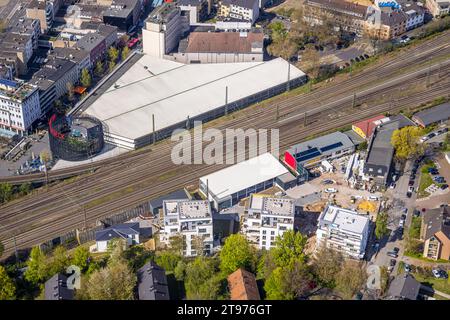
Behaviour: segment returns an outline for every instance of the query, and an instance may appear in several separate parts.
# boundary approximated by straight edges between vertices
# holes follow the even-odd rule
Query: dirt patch
[[[6,6],[9,2],[9,0],[0,0],[0,7]]]

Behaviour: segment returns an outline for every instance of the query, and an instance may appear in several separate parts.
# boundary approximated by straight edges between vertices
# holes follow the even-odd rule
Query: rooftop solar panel
[[[305,156],[311,153],[316,152],[319,150],[315,147],[313,148],[311,148],[301,152],[298,152],[296,155],[296,157],[300,157]]]
[[[319,156],[322,154],[318,151],[317,151],[313,153],[310,153],[310,154],[297,158],[298,163],[299,162],[302,162],[313,158],[317,156]]]
[[[325,152],[339,147],[343,146],[343,143],[342,142],[338,142],[327,146],[320,149],[322,151],[320,152]]]

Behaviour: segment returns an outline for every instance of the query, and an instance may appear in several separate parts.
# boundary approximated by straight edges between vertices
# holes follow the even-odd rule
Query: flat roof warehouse
[[[152,114],[154,115],[155,123],[156,140],[170,136],[173,130],[181,127],[185,127],[187,119],[209,121],[224,114],[226,89],[228,86],[228,108],[230,112],[268,98],[285,91],[286,87],[288,71],[288,63],[280,58],[265,62],[227,63],[207,64],[192,64],[188,65],[144,55],[133,65],[112,85],[86,109],[85,113],[95,117],[105,123],[109,131],[105,133],[105,140],[115,145],[129,149],[134,149],[152,142],[153,138]],[[304,72],[291,65],[290,70],[290,81],[292,86],[299,85],[306,81]]]

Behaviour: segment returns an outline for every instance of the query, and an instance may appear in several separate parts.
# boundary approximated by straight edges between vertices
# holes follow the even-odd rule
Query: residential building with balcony
[[[283,235],[288,230],[293,230],[294,226],[294,221],[296,209],[293,199],[283,198],[275,198],[259,194],[254,194],[250,197],[249,206],[245,215],[244,215],[242,231],[246,236],[250,243],[256,245],[260,249],[270,250],[275,244],[276,238]]]
[[[428,210],[425,211],[422,217],[421,234],[421,240],[424,241],[423,257],[434,260],[444,259],[445,260],[450,260],[450,206],[445,206],[440,208]]]
[[[444,16],[445,15],[449,14],[450,5],[450,1],[448,0],[426,0],[425,5],[426,7],[434,17]]]
[[[222,17],[226,17],[248,21],[255,23],[259,16],[259,6],[260,8],[259,0],[220,0],[218,15]]]
[[[346,257],[357,259],[361,259],[364,257],[369,235],[369,227],[370,221],[367,216],[358,214],[356,211],[351,210],[332,205],[327,205],[319,217],[316,234],[317,240],[317,248],[323,245],[342,253]]]
[[[7,136],[12,136],[16,134],[21,135],[26,134],[36,120],[38,120],[41,114],[40,104],[39,99],[38,88],[32,85],[4,79],[0,79],[0,135]]]
[[[163,228],[160,234],[160,242],[170,246],[170,239],[175,236],[183,236],[183,255],[188,257],[198,255],[199,251],[203,247],[203,254],[211,254],[213,247],[213,225],[211,208],[208,201],[198,200],[165,200],[163,203]]]

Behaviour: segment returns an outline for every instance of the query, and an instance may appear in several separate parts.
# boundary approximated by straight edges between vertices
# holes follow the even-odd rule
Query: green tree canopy
[[[126,46],[122,49],[121,56],[122,61],[126,59],[129,54],[130,50],[128,47],[129,46]]]
[[[11,184],[7,183],[0,183],[0,203],[3,203],[11,200],[13,196],[13,188]]]
[[[419,144],[419,139],[423,133],[423,131],[421,128],[412,126],[407,126],[400,129],[395,130],[392,135],[391,139],[391,143],[394,148],[396,152],[396,156],[398,159],[405,160],[413,157],[420,156],[424,151],[423,144]]]
[[[214,260],[203,257],[197,257],[195,260],[187,265],[185,273],[185,278],[184,282],[186,291],[187,298],[191,300],[197,299],[206,300],[216,299],[219,292],[221,279],[216,274],[216,268]]]
[[[89,266],[89,263],[92,257],[88,249],[88,248],[82,246],[78,246],[74,251],[72,259],[72,263],[80,268],[81,272],[86,272]]]
[[[62,246],[58,246],[54,249],[52,257],[49,262],[48,265],[49,271],[49,275],[51,276],[57,273],[64,273],[66,269],[70,264],[70,257],[66,249]]]
[[[220,268],[224,273],[228,275],[234,272],[239,268],[243,268],[252,272],[255,268],[256,257],[255,250],[250,244],[244,236],[240,234],[232,234],[226,239],[223,247],[219,254],[220,260]]]
[[[47,258],[45,254],[41,251],[39,247],[33,247],[30,254],[29,258],[27,261],[27,269],[24,275],[25,279],[33,285],[36,285],[45,281],[46,281],[49,275],[49,269],[47,263]]]
[[[275,262],[277,266],[286,267],[293,266],[296,261],[301,261],[302,263],[305,259],[304,249],[307,239],[300,232],[296,232],[293,230],[289,230],[284,232],[282,237],[278,236],[275,243],[275,247],[272,249]]]
[[[0,265],[0,300],[13,300],[15,299],[16,289],[14,282],[8,275],[5,268],[4,267]]]
[[[92,79],[90,74],[88,70],[85,68],[83,68],[81,74],[80,81],[83,87],[89,88],[90,87],[92,83]]]
[[[99,77],[103,74],[104,70],[104,66],[101,60],[98,60],[96,63],[95,67],[94,72],[97,77]]]
[[[108,50],[108,57],[111,63],[112,62],[116,63],[119,56],[119,51],[114,47],[110,47]]]
[[[155,261],[156,263],[167,271],[174,271],[178,263],[182,258],[179,254],[169,251],[164,251],[157,255],[156,254]]]
[[[377,239],[380,239],[384,237],[385,236],[389,235],[390,231],[387,226],[388,224],[388,213],[386,212],[382,212],[377,215],[376,223],[375,234]]]

